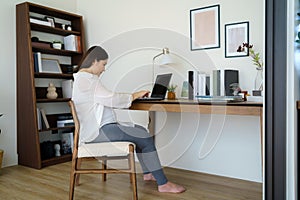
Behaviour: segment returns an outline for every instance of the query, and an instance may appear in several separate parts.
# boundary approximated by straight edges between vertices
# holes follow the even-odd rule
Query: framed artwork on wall
[[[239,46],[243,44],[244,43],[248,43],[249,45],[249,22],[241,22],[237,23],[225,24],[225,56],[226,58],[233,57],[237,57],[248,56],[249,54],[248,48],[245,48],[245,51],[239,52],[237,51]]]
[[[219,48],[220,46],[220,5],[214,5],[212,6],[211,6],[190,10],[190,34],[191,46],[191,50],[197,50],[206,49]]]

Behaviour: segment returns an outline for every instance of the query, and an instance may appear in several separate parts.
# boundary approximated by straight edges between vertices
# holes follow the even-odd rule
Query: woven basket
[[[0,149],[0,169],[1,169],[3,157],[4,151]]]

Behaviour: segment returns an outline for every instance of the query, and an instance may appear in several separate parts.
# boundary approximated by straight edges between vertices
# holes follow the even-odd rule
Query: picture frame
[[[53,73],[58,74],[62,73],[60,65],[58,60],[54,59],[42,58],[41,73]]]
[[[248,43],[249,45],[249,23],[247,20],[246,22],[242,22],[227,24],[225,24],[225,58],[235,57],[239,57],[248,56],[249,52],[248,48],[245,48],[245,51],[241,52],[237,52],[238,47],[244,43]]]
[[[51,23],[51,27],[55,27],[55,19],[53,17],[47,16],[45,18],[47,21]]]
[[[190,32],[191,50],[198,50],[207,49],[220,48],[220,5],[213,5],[207,7],[199,8],[190,10]]]

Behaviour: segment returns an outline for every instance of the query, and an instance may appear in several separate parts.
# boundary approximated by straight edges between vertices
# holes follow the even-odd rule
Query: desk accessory
[[[173,61],[169,54],[170,54],[169,49],[166,47],[162,49],[162,52],[157,55],[153,57],[152,62],[152,81],[154,85],[154,69],[156,57],[157,58],[159,57],[162,56],[162,60],[161,58],[159,65],[165,65],[173,63]]]

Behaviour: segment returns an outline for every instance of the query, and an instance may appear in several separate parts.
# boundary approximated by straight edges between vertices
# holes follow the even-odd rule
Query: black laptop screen
[[[168,85],[169,85],[172,74],[171,73],[169,74],[165,74],[157,75],[156,79],[151,95],[151,97],[162,97],[164,98],[166,94]]]

